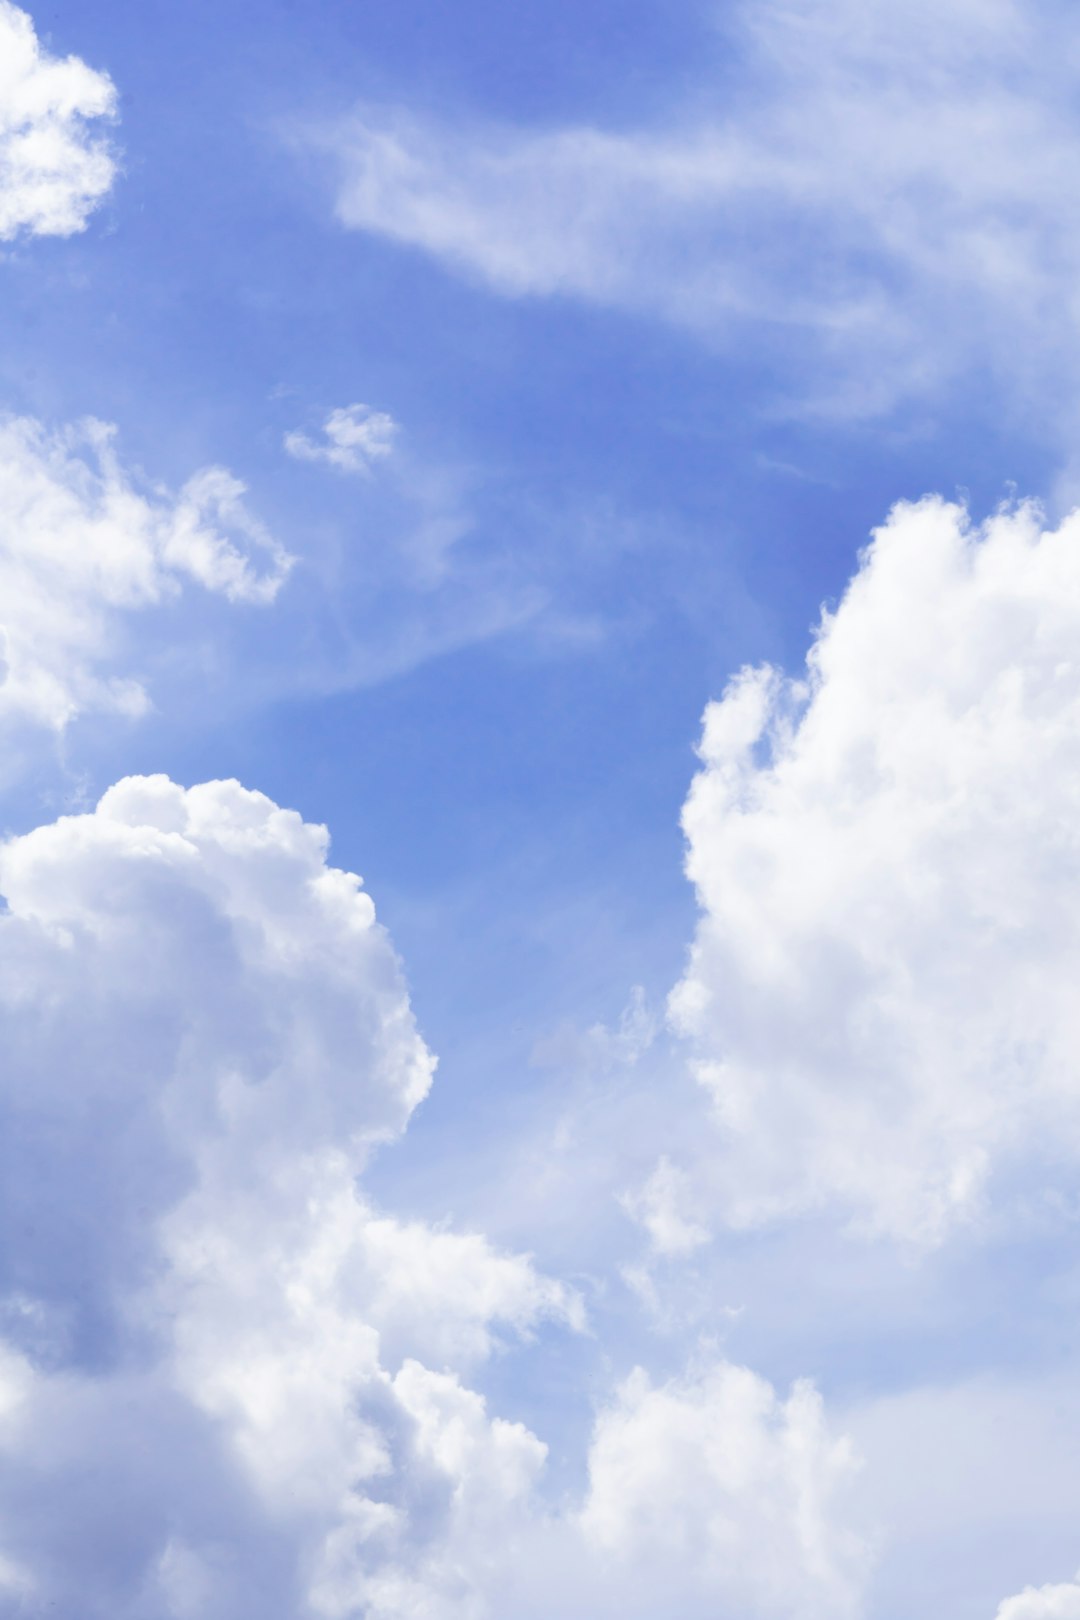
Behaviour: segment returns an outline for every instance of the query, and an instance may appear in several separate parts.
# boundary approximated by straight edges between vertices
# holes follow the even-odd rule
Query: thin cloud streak
[[[721,114],[703,75],[692,109],[657,127],[613,131],[582,125],[557,129],[440,123],[374,106],[308,136],[337,169],[337,214],[342,224],[416,247],[509,297],[568,296],[661,318],[727,344],[749,328],[786,345],[791,397],[806,409],[844,417],[888,410],[905,398],[927,399],[968,367],[990,365],[1037,404],[1033,390],[1051,381],[1059,403],[1080,346],[1080,217],[1072,178],[1080,158],[1080,125],[1072,97],[1080,33],[1069,9],[1010,3],[895,6],[851,0],[780,1],[738,10],[731,30],[742,73]]]

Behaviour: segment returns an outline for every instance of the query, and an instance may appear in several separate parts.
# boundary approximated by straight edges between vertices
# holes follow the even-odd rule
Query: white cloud
[[[851,1452],[825,1426],[819,1398],[808,1386],[798,1386],[785,1402],[749,1371],[712,1358],[686,1376],[655,1387],[639,1368],[599,1413],[588,1454],[589,1484],[581,1507],[542,1511],[536,1496],[546,1449],[520,1425],[490,1420],[480,1398],[451,1379],[408,1361],[393,1383],[417,1425],[417,1457],[454,1481],[452,1511],[439,1536],[373,1573],[361,1557],[338,1566],[335,1613],[361,1594],[374,1620],[455,1620],[462,1615],[504,1620],[547,1620],[548,1616],[651,1620],[659,1613],[677,1612],[691,1620],[749,1620],[750,1616],[827,1620],[856,1613],[867,1548],[833,1522],[856,1473]]]
[[[363,403],[330,411],[323,425],[321,443],[298,429],[285,434],[284,443],[286,452],[297,459],[326,463],[345,473],[369,473],[373,462],[387,458],[392,452],[399,426],[389,414],[373,410]]]
[[[118,640],[126,617],[174,599],[188,580],[233,602],[259,605],[273,601],[293,561],[247,510],[243,501],[244,485],[225,469],[210,466],[194,474],[177,494],[140,486],[122,467],[113,448],[113,429],[92,420],[54,434],[26,417],[0,421],[0,719],[61,729],[81,711],[94,708],[139,714],[150,700],[136,675],[115,672]]]
[[[997,1612],[996,1620],[1080,1620],[1080,1586],[1069,1583],[1037,1588],[1029,1587],[1022,1593],[1003,1602]]]
[[[212,1467],[259,1507],[260,1537],[282,1545],[290,1560],[325,1571],[347,1555],[376,1570],[428,1515],[436,1526],[448,1510],[456,1403],[466,1402],[480,1452],[488,1447],[502,1472],[539,1455],[536,1441],[487,1419],[449,1372],[433,1393],[423,1371],[383,1365],[397,1343],[436,1365],[466,1366],[487,1354],[497,1325],[526,1333],[544,1316],[580,1321],[573,1295],[476,1237],[403,1225],[370,1209],[353,1184],[373,1145],[398,1134],[429,1086],[433,1064],[415,1030],[396,959],[356,878],[325,865],[326,833],[231,782],[184,791],[161,777],[121,782],[91,815],[65,818],[0,849],[0,1003],[4,1020],[2,1229],[13,1242],[0,1261],[8,1341],[0,1440],[4,1554],[49,1601],[107,1613],[109,1548],[57,1551],[65,1536],[35,1516],[31,1471],[80,1517],[78,1473],[90,1456],[118,1493],[112,1511],[139,1519],[123,1576],[130,1599],[156,1568],[167,1588],[212,1595],[208,1613],[227,1612],[230,1581],[219,1579],[196,1532],[199,1493],[222,1494],[200,1471]],[[144,1452],[179,1444],[178,1460],[140,1468],[113,1427],[137,1406]],[[341,1607],[304,1600],[294,1612],[355,1613],[358,1597]],[[422,1487],[430,1499],[416,1515],[392,1493]],[[414,1476],[431,1449],[436,1455],[423,1481]],[[86,1521],[67,1526],[75,1538],[91,1534]]]
[[[0,239],[10,240],[23,231],[36,235],[70,235],[85,228],[91,212],[111,188],[117,165],[107,140],[92,130],[115,115],[117,97],[109,76],[91,69],[77,57],[57,58],[40,48],[30,16],[7,0],[0,0]]]
[[[832,1517],[834,1495],[849,1483],[856,1464],[848,1446],[828,1433],[819,1395],[808,1385],[799,1384],[782,1403],[768,1384],[747,1369],[717,1361],[679,1380],[655,1388],[640,1368],[623,1384],[614,1403],[599,1416],[590,1457],[590,1489],[581,1518],[591,1543],[627,1563],[623,1576],[636,1592],[633,1612],[657,1613],[676,1600],[680,1612],[699,1612],[704,1597],[711,1613],[765,1612],[794,1616],[854,1614],[864,1550],[854,1539],[836,1530]]]
[[[690,1214],[695,1192],[690,1177],[671,1162],[666,1156],[662,1156],[654,1170],[639,1191],[624,1198],[624,1207],[647,1231],[653,1249],[658,1255],[672,1256],[685,1255],[709,1241],[709,1231]]]
[[[823,397],[820,362],[803,379],[824,406],[861,413],[927,387],[963,363],[1001,365],[1014,381],[1045,380],[1049,371],[1066,387],[1075,369],[1080,221],[1072,179],[1080,154],[1073,86],[1080,36],[1072,8],[1007,0],[893,6],[886,0],[773,0],[730,10],[716,40],[717,88],[704,61],[696,94],[681,84],[679,110],[665,123],[609,131],[590,126],[527,129],[436,124],[371,108],[317,138],[339,166],[338,215],[344,224],[417,246],[510,296],[568,294],[721,333],[748,319],[780,331],[791,377],[793,335],[803,328],[832,355],[830,393]]]
[[[759,1378],[711,1359],[683,1379],[653,1388],[639,1372],[597,1420],[586,1500],[554,1510],[542,1492],[546,1445],[523,1425],[493,1412],[469,1380],[496,1343],[583,1321],[574,1293],[476,1235],[402,1222],[374,1208],[356,1185],[373,1147],[398,1136],[429,1087],[434,1064],[414,1026],[398,963],[358,879],[326,865],[326,832],[229,781],[189,789],[160,777],[121,781],[91,814],[69,817],[0,846],[0,1002],[5,1058],[0,1074],[0,1487],[0,1580],[31,1612],[210,1620],[367,1616],[369,1620],[538,1620],[543,1614],[648,1615],[643,1593],[673,1592],[690,1617],[844,1614],[860,1551],[833,1528],[834,1497],[851,1464],[804,1386],[782,1403]]]
[[[825,615],[802,682],[767,668],[744,671],[705,715],[701,770],[684,810],[688,865],[703,910],[687,971],[670,1004],[675,1025],[695,1044],[698,1077],[712,1101],[717,1129],[699,1167],[720,1218],[738,1227],[816,1207],[837,1207],[870,1229],[925,1243],[977,1213],[995,1172],[1047,1176],[1080,1160],[1080,1084],[1077,1073],[1080,856],[1080,513],[1046,532],[1034,507],[1002,511],[979,528],[956,506],[932,499],[897,507],[874,539],[836,612]]]

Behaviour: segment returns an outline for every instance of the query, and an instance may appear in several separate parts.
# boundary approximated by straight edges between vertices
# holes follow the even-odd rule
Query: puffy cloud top
[[[116,173],[116,161],[106,139],[90,131],[91,120],[97,126],[114,115],[117,97],[109,76],[93,70],[76,57],[57,58],[40,48],[30,16],[7,0],[0,0],[0,239],[11,239],[20,233],[68,236],[85,228],[90,213],[110,189]]]
[[[155,1241],[156,1220],[212,1170],[270,1178],[309,1155],[329,1154],[356,1173],[370,1144],[397,1134],[430,1084],[432,1062],[415,1031],[396,960],[358,879],[325,865],[326,833],[233,782],[182,790],[164,778],[129,779],[108,792],[92,815],[66,817],[0,848],[0,887],[9,908],[0,918],[0,999],[7,1051],[2,1088],[5,1220],[13,1285],[39,1299],[77,1275],[84,1279],[87,1309],[100,1313],[112,1275]],[[26,1225],[43,1173],[57,1182],[57,1200]]]
[[[856,1540],[836,1527],[832,1498],[850,1479],[855,1462],[848,1446],[828,1433],[820,1398],[809,1385],[798,1385],[783,1403],[767,1383],[747,1369],[716,1361],[662,1387],[654,1387],[640,1368],[623,1384],[613,1403],[600,1414],[590,1456],[590,1492],[583,1511],[583,1524],[597,1546],[629,1563],[637,1589],[630,1612],[662,1613],[677,1589],[679,1613],[712,1613],[719,1593],[726,1613],[764,1612],[793,1616],[855,1613],[863,1555]]]
[[[932,499],[899,507],[876,535],[836,613],[826,613],[803,680],[789,681],[770,669],[745,670],[706,714],[699,775],[684,811],[689,867],[703,912],[686,977],[672,997],[673,1020],[697,1045],[700,1080],[711,1094],[722,1133],[721,1207],[724,1219],[742,1225],[810,1207],[837,1204],[870,1228],[925,1242],[977,1209],[992,1173],[1036,1157],[1074,1162],[1080,1154],[1080,1081],[1077,1074],[1080,850],[1080,514],[1046,532],[1034,507],[1003,511],[977,529],[960,507]]]
[[[401,1221],[371,1206],[356,1181],[374,1145],[398,1134],[429,1087],[434,1064],[416,1030],[395,955],[357,878],[327,865],[325,831],[230,781],[184,790],[163,776],[122,780],[90,814],[67,817],[0,846],[0,1014],[5,1034],[0,1099],[0,1607],[105,1620],[316,1620],[479,1620],[483,1617],[654,1615],[659,1593],[693,1616],[834,1616],[847,1613],[862,1554],[836,1527],[835,1495],[851,1468],[812,1391],[801,1386],[783,1403],[761,1379],[710,1356],[690,1375],[657,1387],[637,1373],[601,1412],[589,1450],[587,1496],[556,1511],[541,1493],[547,1447],[521,1423],[494,1413],[468,1380],[497,1343],[584,1321],[575,1293],[477,1235]]]
[[[1029,1587],[1022,1593],[1005,1601],[998,1610],[996,1620],[1080,1620],[1080,1586],[1069,1583],[1038,1588]]]
[[[480,1400],[415,1358],[461,1367],[488,1353],[494,1324],[525,1333],[544,1315],[580,1320],[572,1295],[475,1236],[400,1224],[370,1209],[354,1185],[373,1144],[398,1134],[430,1085],[433,1063],[416,1031],[395,956],[356,877],[326,865],[326,832],[230,781],[185,790],[160,777],[121,781],[95,809],[9,841],[0,851],[0,1006],[6,1045],[1,1085],[0,1492],[5,1580],[44,1611],[50,1603],[92,1614],[356,1613],[364,1601],[358,1574],[345,1601],[332,1596],[364,1547],[365,1580],[452,1514],[458,1406],[506,1477],[534,1472],[544,1448],[513,1425],[491,1427]],[[256,1546],[281,1589],[247,1565]],[[107,1497],[111,1529],[101,1525],[91,1495]],[[409,1509],[409,1489],[428,1493],[423,1513]],[[416,1365],[386,1368],[408,1348]]]

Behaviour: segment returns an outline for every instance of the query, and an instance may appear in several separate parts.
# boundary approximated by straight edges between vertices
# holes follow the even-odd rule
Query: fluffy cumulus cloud
[[[137,715],[150,701],[139,678],[114,667],[127,616],[172,601],[188,582],[237,604],[265,604],[274,600],[292,561],[246,508],[243,484],[222,467],[207,467],[195,473],[177,494],[140,484],[124,470],[115,452],[112,429],[93,420],[53,434],[30,418],[0,421],[0,720],[61,729],[82,710],[103,708]]]
[[[389,414],[375,410],[362,403],[330,411],[323,424],[321,437],[317,439],[298,429],[285,434],[284,443],[287,453],[296,459],[325,463],[344,473],[369,474],[373,463],[386,458],[391,454],[399,426]]]
[[[395,957],[356,878],[325,865],[325,834],[232,783],[182,790],[162,778],[122,782],[91,815],[66,819],[6,845],[0,858],[0,984],[6,1055],[2,1093],[5,1370],[0,1473],[5,1560],[37,1604],[89,1613],[230,1613],[250,1575],[244,1542],[282,1543],[291,1586],[261,1593],[263,1613],[352,1613],[364,1608],[355,1579],[343,1599],[344,1571],[363,1566],[373,1579],[404,1545],[457,1513],[452,1470],[469,1424],[479,1469],[526,1479],[542,1448],[512,1425],[494,1426],[443,1365],[483,1356],[497,1324],[523,1332],[545,1314],[575,1315],[570,1295],[474,1237],[403,1227],[371,1211],[353,1187],[371,1145],[396,1135],[429,1086],[433,1064],[415,1029]],[[379,1360],[383,1333],[441,1369],[438,1377],[400,1354],[392,1372]],[[415,1509],[394,1493],[410,1489],[423,1498]],[[395,1457],[415,1459],[398,1479]]]
[[[582,1515],[585,1530],[603,1553],[630,1566],[630,1613],[654,1616],[676,1606],[679,1613],[713,1614],[738,1615],[760,1612],[791,1616],[856,1613],[862,1553],[859,1544],[834,1526],[833,1497],[848,1484],[855,1464],[848,1446],[828,1433],[819,1396],[807,1385],[797,1385],[786,1402],[780,1402],[769,1385],[745,1368],[714,1362],[680,1380],[655,1388],[639,1369],[622,1386],[614,1403],[600,1414],[590,1454],[590,1490]]]
[[[30,16],[8,0],[0,0],[0,239],[10,239],[20,234],[67,236],[84,229],[90,214],[113,184],[117,164],[106,138],[96,131],[115,114],[116,94],[111,80],[76,57],[58,58],[41,49]]]
[[[892,4],[885,0],[771,0],[727,8],[713,54],[722,89],[710,84],[706,47],[697,95],[684,93],[671,117],[642,128],[438,126],[380,109],[362,109],[349,123],[319,136],[340,166],[338,213],[343,223],[422,248],[509,295],[570,294],[717,332],[749,319],[781,330],[790,379],[794,333],[802,328],[833,354],[833,391],[823,394],[819,367],[805,377],[823,407],[862,412],[926,388],[964,363],[999,362],[1017,382],[1054,372],[1065,386],[1075,362],[1080,221],[1071,180],[1080,148],[1072,85],[1079,35],[1075,11],[1050,0]]]
[[[0,1005],[5,1051],[0,1092],[0,1613],[162,1620],[297,1620],[304,1616],[401,1620],[651,1613],[643,1593],[675,1592],[688,1615],[846,1614],[860,1551],[834,1528],[834,1498],[851,1465],[812,1392],[800,1386],[783,1402],[756,1376],[716,1360],[659,1387],[637,1373],[601,1411],[589,1449],[589,1486],[578,1505],[545,1506],[543,1440],[487,1404],[475,1376],[496,1345],[583,1325],[573,1292],[477,1235],[401,1221],[372,1206],[357,1182],[374,1148],[397,1137],[430,1085],[434,1064],[416,1030],[396,957],[357,878],[327,865],[325,832],[229,781],[188,789],[161,777],[121,781],[91,813],[62,819],[0,847]]]
[[[1080,1586],[1069,1583],[1038,1588],[1029,1587],[1022,1593],[1003,1602],[997,1613],[996,1620],[1080,1620]]]
[[[803,680],[788,680],[771,668],[746,669],[706,712],[699,773],[684,811],[688,864],[703,909],[687,972],[670,1003],[675,1024],[696,1046],[697,1073],[712,1102],[718,1133],[708,1178],[720,1217],[739,1226],[814,1207],[837,1206],[865,1226],[917,1241],[935,1241],[953,1222],[974,1216],[994,1180],[1047,1174],[1080,1158],[1080,1031],[1075,986],[1080,967],[1080,658],[1080,513],[1047,531],[1034,507],[1003,510],[979,527],[957,506],[930,499],[898,507],[874,537],[838,609],[825,614]]]

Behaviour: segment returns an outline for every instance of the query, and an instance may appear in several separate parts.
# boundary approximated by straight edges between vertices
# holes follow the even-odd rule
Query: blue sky
[[[0,0],[0,797],[0,1013],[6,1027],[0,1331],[0,1615],[484,1620],[645,1617],[1066,1620],[1079,1615],[1075,1013],[1080,587],[1076,430],[1076,22],[1052,3],[551,4],[59,5],[28,15]]]

